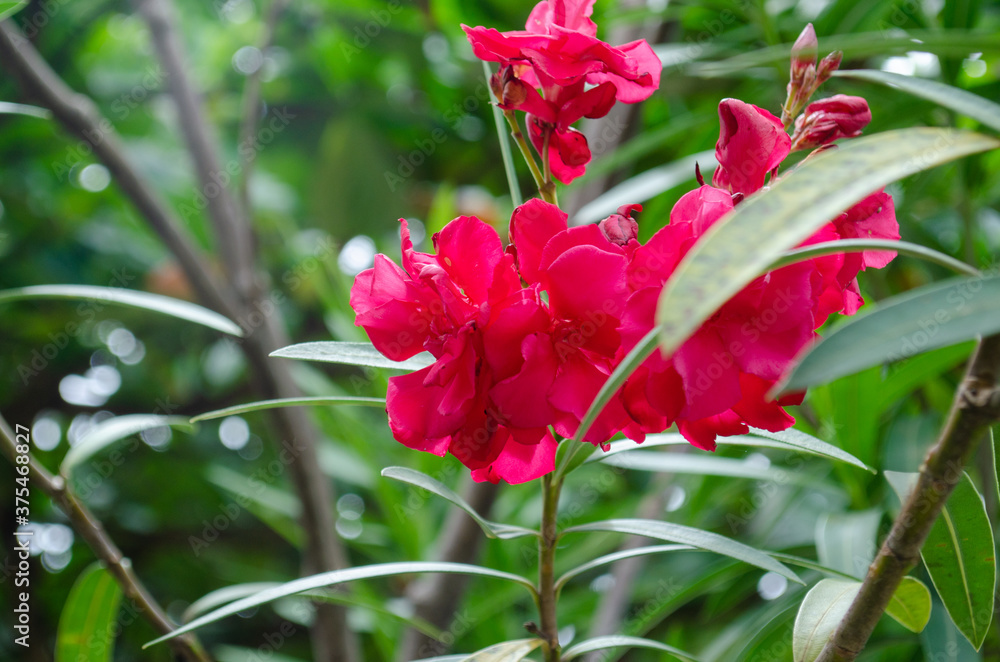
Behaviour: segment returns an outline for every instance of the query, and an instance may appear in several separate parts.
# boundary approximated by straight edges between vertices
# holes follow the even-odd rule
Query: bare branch
[[[48,472],[33,456],[28,455],[29,474],[33,485],[41,489],[65,513],[74,529],[87,543],[122,589],[124,595],[139,605],[143,616],[160,634],[170,634],[175,628],[163,610],[136,575],[130,563],[104,529],[101,523],[81,501],[76,497],[63,479]],[[181,658],[189,662],[211,662],[210,658],[192,633],[170,639],[170,645]],[[16,467],[17,448],[16,435],[6,420],[0,414],[0,451]]]

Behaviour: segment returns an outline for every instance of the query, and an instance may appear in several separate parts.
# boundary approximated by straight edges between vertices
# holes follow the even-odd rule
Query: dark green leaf
[[[992,621],[996,568],[993,532],[982,499],[968,475],[964,473],[934,524],[921,551],[923,561],[935,587],[955,625],[977,650],[981,646]],[[917,482],[918,474],[886,471],[884,476],[904,504]]]
[[[1000,331],[1000,306],[996,305],[1000,292],[1000,275],[984,278],[954,279],[924,287],[884,301],[873,310],[842,324],[811,348],[779,385],[780,392],[799,391],[813,385],[825,383],[870,367],[908,357],[921,352],[950,345]]]

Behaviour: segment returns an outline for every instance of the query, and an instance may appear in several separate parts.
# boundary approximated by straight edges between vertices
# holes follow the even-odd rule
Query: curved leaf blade
[[[271,353],[271,357],[335,363],[350,365],[412,371],[424,368],[432,364],[435,359],[430,354],[423,352],[402,362],[393,361],[385,357],[371,343],[357,342],[322,341],[296,344],[282,348]]]
[[[684,651],[653,640],[631,636],[617,635],[609,635],[586,640],[572,646],[561,655],[561,659],[567,662],[586,653],[601,650],[620,647],[653,649],[668,653],[683,660],[697,662],[698,658]]]
[[[920,352],[951,345],[1000,331],[1000,306],[996,305],[1000,292],[1000,275],[983,278],[958,278],[930,285],[884,301],[868,313],[842,324],[807,350],[788,375],[774,389],[781,393],[802,390],[809,386],[825,383],[876,365],[908,357]]]
[[[668,453],[645,450],[635,450],[602,458],[601,463],[627,469],[654,472],[726,477],[775,482],[782,484],[798,484],[815,485],[815,478],[790,472],[777,467],[763,466],[752,461],[710,455],[696,454]]]
[[[531,529],[489,521],[481,516],[474,508],[459,495],[441,482],[419,471],[404,467],[386,467],[381,472],[382,476],[403,482],[431,492],[443,498],[467,513],[482,529],[488,538],[511,539],[526,536],[539,536],[538,532]]]
[[[73,300],[81,299],[131,307],[152,311],[199,324],[218,331],[239,337],[243,335],[242,329],[234,322],[216,312],[189,302],[151,293],[121,288],[80,285],[39,285],[0,291],[0,304],[9,302],[40,299]]]
[[[660,349],[666,355],[672,354],[713,313],[768,267],[784,251],[795,247],[843,210],[885,185],[903,177],[960,157],[1000,147],[1000,141],[974,132],[933,128],[913,128],[886,132],[855,140],[809,160],[781,178],[767,190],[753,195],[708,230],[686,255],[664,287],[657,308],[657,323],[661,326]]]
[[[836,254],[869,251],[892,251],[934,263],[961,274],[976,276],[980,274],[979,270],[948,255],[921,245],[903,241],[870,239],[848,239],[836,241],[823,242],[790,250],[777,259],[768,267],[768,271],[813,258]]]
[[[809,591],[801,604],[794,623],[792,639],[794,662],[812,662],[817,658],[843,618],[861,587],[861,582],[826,578],[820,581]]]
[[[42,119],[51,119],[51,112],[47,109],[36,106],[22,104],[9,102],[0,102],[0,114],[15,114],[36,117]],[[4,14],[4,5],[17,4],[23,5],[25,2],[14,3],[6,2],[8,3],[0,2],[0,20],[3,20]]]
[[[95,426],[67,452],[60,467],[60,473],[67,478],[71,476],[74,469],[95,455],[116,442],[149,429],[168,426],[190,431],[194,429],[191,421],[182,416],[165,416],[148,414],[118,416],[104,421]]]
[[[921,557],[935,587],[955,625],[978,651],[992,622],[994,589],[996,582],[996,564],[993,532],[981,497],[968,475],[964,473],[934,524],[921,550]],[[904,504],[917,481],[918,474],[885,471],[885,478]]]
[[[462,662],[518,662],[542,645],[542,640],[538,638],[515,640],[496,644],[472,654],[461,658]]]
[[[443,573],[475,575],[507,580],[523,585],[534,594],[534,587],[531,581],[518,575],[467,564],[440,562],[396,562],[350,568],[326,572],[301,578],[238,600],[195,619],[170,633],[144,644],[144,649],[250,608],[255,607],[283,598],[313,590],[347,582],[378,577],[423,573]]]
[[[0,3],[0,20],[7,19],[22,9],[28,4],[28,0],[7,0]]]
[[[833,73],[839,77],[869,81],[899,89],[910,94],[927,100],[971,118],[995,130],[1000,131],[1000,105],[983,97],[954,86],[914,76],[906,76],[878,70],[841,70]]]
[[[755,428],[750,428],[752,434],[729,437],[719,437],[716,442],[720,446],[730,446],[766,448],[795,451],[844,462],[873,473],[877,471],[854,456],[833,445],[793,428],[778,432],[771,432]],[[680,433],[661,433],[648,436],[641,446],[630,440],[622,440],[611,442],[608,450],[601,455],[590,456],[589,461],[599,461],[612,454],[665,445],[689,446],[689,442]]]
[[[113,656],[114,642],[114,627],[122,595],[121,589],[107,570],[99,563],[95,562],[86,568],[76,580],[67,598],[59,619],[55,655],[56,662],[73,662],[84,659],[96,662],[110,662]]]
[[[191,423],[220,418],[228,416],[276,408],[296,406],[340,406],[347,405],[360,406],[385,407],[385,398],[343,396],[316,396],[309,397],[274,399],[253,402],[229,407],[200,414],[191,418]]]
[[[604,555],[569,570],[555,581],[555,590],[559,591],[570,579],[595,568],[629,558],[676,551],[690,550],[695,548],[687,545],[673,544],[646,546],[620,551]]]
[[[893,596],[886,610],[888,615],[912,632],[921,633],[929,621],[932,607],[932,599],[929,589],[919,580],[910,576],[905,576]]]
[[[642,519],[612,519],[569,527],[563,533],[598,531],[603,531],[636,535],[658,539],[667,542],[687,545],[701,550],[708,551],[739,560],[766,570],[777,573],[798,583],[804,583],[795,573],[766,553],[720,535],[699,529],[667,522]]]

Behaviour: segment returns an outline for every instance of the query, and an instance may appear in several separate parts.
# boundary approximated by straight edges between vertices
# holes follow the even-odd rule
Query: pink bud
[[[817,79],[816,84],[817,86],[828,80],[839,67],[844,54],[840,51],[834,51],[822,59],[817,66]]]
[[[638,235],[638,223],[630,217],[633,211],[640,212],[643,206],[636,204],[623,206],[618,209],[618,213],[612,215],[600,222],[599,226],[603,234],[614,244],[624,246],[632,240],[636,240]]]
[[[796,119],[792,142],[792,150],[808,149],[830,143],[841,138],[849,138],[858,136],[871,120],[871,113],[866,100],[860,97],[841,95],[836,95],[810,104],[802,115]]]
[[[801,80],[806,68],[810,65],[816,66],[817,57],[818,43],[815,31],[813,26],[810,22],[803,30],[793,45],[791,51],[791,76],[792,80]]]

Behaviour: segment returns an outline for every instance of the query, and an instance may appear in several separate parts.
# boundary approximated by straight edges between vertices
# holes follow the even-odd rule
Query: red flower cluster
[[[658,88],[662,64],[646,41],[640,40],[614,47],[596,38],[597,27],[590,18],[595,0],[542,0],[531,12],[524,31],[500,32],[493,28],[463,26],[475,55],[484,61],[501,63],[501,70],[494,79],[494,90],[502,109],[527,111],[530,138],[541,155],[548,136],[548,157],[553,176],[565,184],[582,175],[591,155],[586,137],[569,126],[583,117],[596,118],[605,116],[615,102],[635,103],[646,99]]]
[[[572,438],[600,388],[628,351],[653,328],[658,295],[682,258],[709,228],[744,198],[764,188],[793,148],[827,147],[831,141],[857,135],[871,117],[864,99],[838,96],[809,105],[790,138],[781,120],[765,110],[731,98],[719,106],[721,127],[713,186],[704,185],[682,197],[671,211],[670,222],[643,245],[637,240],[636,205],[625,206],[597,225],[568,227],[567,215],[554,205],[534,198],[513,211],[507,249],[494,229],[475,217],[459,217],[434,236],[436,255],[416,252],[402,220],[402,269],[383,255],[355,281],[350,302],[378,351],[398,361],[428,350],[437,361],[423,370],[390,379],[387,395],[388,422],[396,439],[412,448],[441,455],[450,452],[471,469],[475,480],[523,482],[553,471],[557,435]],[[862,302],[855,277],[865,267],[884,267],[896,254],[876,251],[821,257],[772,271],[754,280],[713,315],[672,356],[650,355],[605,407],[583,440],[602,445],[619,433],[639,441],[674,424],[693,445],[713,451],[716,437],[747,433],[749,425],[777,432],[795,423],[782,407],[799,402],[802,396],[769,402],[766,394],[831,313],[854,314]],[[528,21],[528,32],[510,33],[466,28],[478,56],[504,63],[504,100],[526,110],[556,135],[558,171],[574,177],[570,144],[583,139],[567,125],[579,117],[605,112],[615,100],[638,100],[658,82],[638,66],[649,47],[642,41],[616,49],[595,39],[589,0],[573,2],[540,2]],[[837,217],[804,243],[863,237],[899,239],[892,198],[880,190]],[[801,77],[812,86],[816,77],[806,49],[797,54]]]

